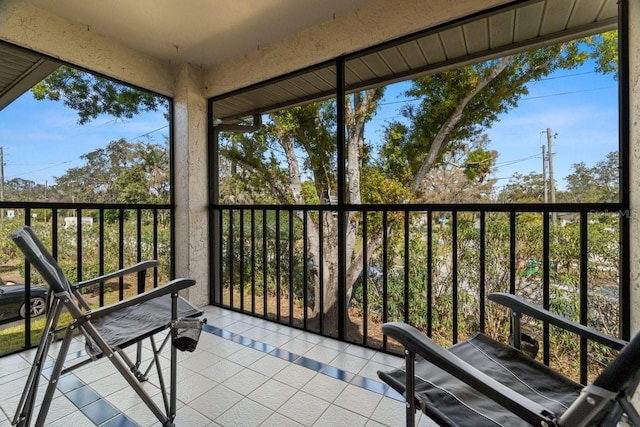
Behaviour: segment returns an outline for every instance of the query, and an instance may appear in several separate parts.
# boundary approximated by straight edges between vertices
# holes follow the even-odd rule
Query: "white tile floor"
[[[387,370],[402,364],[402,358],[392,356],[215,307],[204,307],[208,326],[201,336],[197,350],[192,353],[179,353],[177,426],[404,426],[404,406],[397,394],[377,378],[377,369]],[[100,360],[69,373],[66,377],[73,376],[66,390],[62,380],[47,417],[46,426],[153,426],[159,424],[151,412],[131,389],[108,361]],[[29,371],[33,351],[0,358],[0,427],[9,426]],[[154,399],[161,400],[156,375],[151,375],[144,387]],[[426,417],[420,417],[419,426],[433,425]],[[78,341],[76,351],[82,351],[82,343]],[[39,397],[45,392],[42,386]]]

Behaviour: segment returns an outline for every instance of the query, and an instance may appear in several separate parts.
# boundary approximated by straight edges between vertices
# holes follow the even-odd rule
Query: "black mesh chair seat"
[[[171,310],[171,295],[163,295],[163,296],[128,307],[109,314],[94,321],[93,325],[110,347],[125,348],[155,334],[167,329],[172,321]],[[178,318],[202,316],[202,311],[181,297],[178,301]]]
[[[564,318],[511,294],[497,293],[489,295],[488,299],[511,309],[513,337],[522,337],[519,318],[523,314],[562,328],[579,336],[619,351],[617,356],[590,385],[579,384],[532,358],[520,349],[520,338],[514,339],[513,346],[502,343],[480,333],[447,349],[442,348],[415,328],[405,323],[395,322],[383,324],[383,332],[404,347],[405,367],[387,372],[377,372],[380,378],[406,398],[406,425],[415,425],[415,411],[420,410],[441,426],[512,426],[531,425],[544,427],[553,426],[616,426],[622,418],[627,425],[640,426],[640,416],[631,401],[640,380],[640,332],[629,342],[613,337]]]
[[[557,413],[562,413],[576,400],[583,386],[554,371],[512,347],[493,340],[480,332],[471,338],[447,349],[447,350],[472,366],[481,366],[484,373],[513,390],[546,407]],[[522,419],[489,398],[480,398],[477,390],[429,362],[420,359],[415,366],[415,393],[417,402],[421,410],[436,422],[446,425],[465,425],[472,419],[475,426],[517,425],[522,423]],[[405,393],[406,370],[402,368],[389,372],[380,372],[381,378],[401,394]]]

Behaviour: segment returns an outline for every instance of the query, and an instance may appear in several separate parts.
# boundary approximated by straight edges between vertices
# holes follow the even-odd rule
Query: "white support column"
[[[207,103],[204,95],[203,70],[188,64],[177,66],[175,77],[174,119],[174,191],[176,207],[175,225],[176,229],[176,248],[175,257],[177,277],[189,277],[196,280],[196,285],[188,290],[187,298],[194,304],[201,306],[209,303],[209,262],[208,221],[207,142]]]
[[[628,7],[629,27],[628,31],[629,79],[629,134],[630,146],[629,150],[630,186],[629,192],[630,208],[630,263],[630,322],[631,338],[640,331],[640,240],[636,237],[640,235],[640,174],[640,117],[640,2],[633,0],[628,0]],[[633,396],[631,400],[636,408],[640,408],[640,387]]]

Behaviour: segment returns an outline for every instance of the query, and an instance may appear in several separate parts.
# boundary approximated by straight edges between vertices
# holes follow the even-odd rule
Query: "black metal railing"
[[[610,204],[416,205],[311,206],[237,205],[216,206],[212,210],[212,234],[216,236],[211,264],[213,272],[212,302],[227,308],[384,351],[398,351],[397,346],[381,334],[383,322],[398,320],[413,324],[444,345],[449,345],[477,331],[503,337],[509,335],[510,323],[508,313],[488,303],[485,295],[499,291],[515,293],[580,322],[625,339],[629,329],[628,281],[623,277],[629,251],[619,243],[627,225],[628,216],[619,203]],[[579,368],[572,374],[584,382],[609,355],[608,350],[563,334],[531,320],[529,330],[540,342],[541,360],[550,365],[563,364],[562,354],[579,354]],[[345,215],[344,228],[338,228],[338,215]],[[339,259],[337,248],[341,245],[346,259]],[[340,305],[337,300],[341,291],[347,301]]]
[[[8,235],[23,225],[31,226],[59,263],[71,282],[90,279],[147,259],[158,259],[159,265],[147,274],[124,278],[82,289],[91,305],[102,306],[155,287],[173,277],[173,260],[172,209],[170,205],[161,205],[42,203],[0,202],[0,246],[3,259],[0,277],[6,282],[15,282],[21,288],[20,284],[25,283],[19,303],[28,307],[32,297],[31,292],[39,287],[46,287],[36,272],[32,270]],[[32,317],[30,310],[24,310],[24,318],[17,317],[7,303],[3,305],[0,294],[0,339],[1,345],[0,354],[12,353],[37,345],[44,322],[44,316]]]

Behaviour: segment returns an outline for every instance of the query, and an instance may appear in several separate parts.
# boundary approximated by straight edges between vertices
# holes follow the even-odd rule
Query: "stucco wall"
[[[1,0],[0,5],[0,39],[102,74],[106,76],[148,89],[167,96],[173,96],[173,73],[171,68],[152,58],[121,44],[91,32],[90,28],[70,23],[20,0]]]

